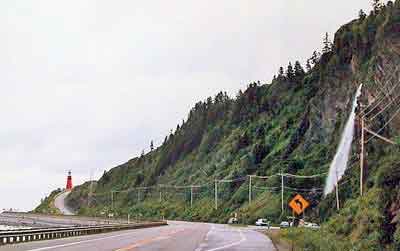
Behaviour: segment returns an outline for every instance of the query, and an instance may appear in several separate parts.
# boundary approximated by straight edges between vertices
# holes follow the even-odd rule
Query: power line
[[[285,189],[295,191],[309,192],[318,191],[323,191],[323,188],[319,187],[317,188],[311,188],[307,189],[297,188],[289,187],[285,186]]]
[[[246,180],[247,178],[247,176],[243,176],[245,177],[241,177],[234,179],[229,179],[231,180],[225,179],[217,180],[217,182],[222,183],[230,183],[240,181]]]
[[[161,184],[157,186],[152,185],[154,186],[133,187],[122,190],[113,190],[110,192],[117,193],[121,193],[133,191],[138,190],[149,190],[153,188],[170,188],[181,189],[194,187],[192,188],[198,188],[205,187],[211,185],[211,181],[207,183],[195,185],[186,185],[182,186],[174,185],[169,185]],[[267,179],[276,176],[282,176],[292,178],[298,178],[307,179],[316,178],[324,176],[326,176],[327,172],[319,174],[311,175],[297,175],[286,173],[278,173],[273,175],[267,176],[261,176],[251,175],[251,177],[254,177],[263,179]],[[220,180],[216,179],[215,181],[219,183],[229,183],[246,180],[250,175],[249,176],[245,176],[239,177],[235,179],[222,179]],[[92,193],[95,195],[100,195],[97,193]],[[108,194],[107,191],[106,193],[102,193],[104,194]]]
[[[280,176],[279,172],[278,174],[274,174],[269,176],[264,176],[250,175],[251,177],[263,179],[268,179],[276,176]]]
[[[390,87],[392,87],[387,94],[385,91],[381,91],[376,99],[379,101],[375,102],[374,102],[369,105],[361,111],[361,115],[362,114],[373,105],[373,108],[365,114],[362,116],[364,117],[366,116],[377,108],[385,99],[385,98],[392,99],[392,97],[390,96],[395,89],[396,88],[399,86],[400,82],[398,82],[398,83],[392,86],[391,84]],[[385,84],[381,84],[376,78],[375,81],[376,82],[384,87],[386,87],[390,81],[394,78],[395,74],[398,73],[400,66],[396,66],[395,69],[394,69],[386,80],[384,80]],[[378,64],[377,66],[379,71],[383,74],[384,74],[384,71],[380,65]],[[383,92],[383,96],[382,94]]]
[[[263,187],[253,186],[253,188],[259,189],[262,190],[260,189],[265,190],[271,190],[280,189],[280,187]]]
[[[372,103],[368,106],[362,111],[361,110],[361,115],[362,113],[364,118],[365,117],[374,111],[387,97],[378,98],[378,100],[380,100]],[[389,91],[389,95],[391,95],[398,86],[400,86],[400,81]],[[373,104],[373,107],[366,113],[364,113],[368,108],[372,106]]]
[[[391,118],[375,133],[378,134],[381,132],[382,132],[383,129],[387,127],[386,126],[400,113],[400,106],[395,112]],[[373,136],[369,138],[366,142],[367,143],[373,139],[374,138],[378,136],[374,135]]]
[[[307,175],[296,175],[284,173],[282,175],[285,177],[298,178],[307,179],[316,178],[324,176],[326,176],[327,173],[326,172],[324,173],[313,175],[305,176]]]
[[[370,121],[373,121],[378,115],[382,113],[386,110],[387,110],[387,108],[391,106],[394,102],[396,100],[400,97],[400,95],[399,95],[392,100],[383,108],[371,118],[367,119]]]

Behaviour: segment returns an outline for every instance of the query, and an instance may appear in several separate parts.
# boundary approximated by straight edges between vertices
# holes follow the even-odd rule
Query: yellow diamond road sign
[[[289,205],[293,210],[295,213],[299,215],[304,212],[305,209],[310,205],[308,201],[303,198],[300,194],[298,194],[290,201]]]

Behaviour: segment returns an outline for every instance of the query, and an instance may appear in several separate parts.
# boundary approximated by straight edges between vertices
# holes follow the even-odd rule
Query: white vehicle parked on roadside
[[[268,219],[260,219],[262,218],[258,219],[255,223],[256,226],[267,226],[269,228],[270,226],[270,222],[266,220]]]
[[[318,225],[319,224],[307,222],[304,226],[305,228],[318,229],[321,227]]]
[[[280,224],[280,228],[288,228],[292,225],[290,223],[286,221],[282,221]]]
[[[228,224],[238,224],[238,219],[235,217],[231,217],[230,219],[229,217]]]

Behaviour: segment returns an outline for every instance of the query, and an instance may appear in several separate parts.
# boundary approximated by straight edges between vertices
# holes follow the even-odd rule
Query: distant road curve
[[[65,203],[65,199],[71,191],[64,191],[57,196],[54,201],[54,206],[60,210],[62,214],[67,215],[75,215],[75,213],[71,209],[67,207]]]

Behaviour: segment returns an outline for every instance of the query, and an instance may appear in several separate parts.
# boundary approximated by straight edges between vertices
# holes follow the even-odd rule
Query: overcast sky
[[[357,17],[360,8],[370,10],[370,0],[274,0],[205,0],[199,1],[177,0],[153,0],[145,1],[123,0],[114,1],[98,0],[31,0],[1,0],[0,5],[0,110],[1,119],[0,136],[0,208],[10,207],[29,210],[36,206],[52,189],[65,186],[67,170],[72,169],[75,185],[87,180],[92,169],[99,178],[103,171],[138,155],[142,149],[147,149],[152,138],[158,146],[167,133],[185,118],[190,108],[198,101],[223,90],[233,95],[251,80],[269,81],[281,65],[298,59],[304,62],[313,50],[321,48],[322,38],[325,32],[332,34],[343,24]]]

